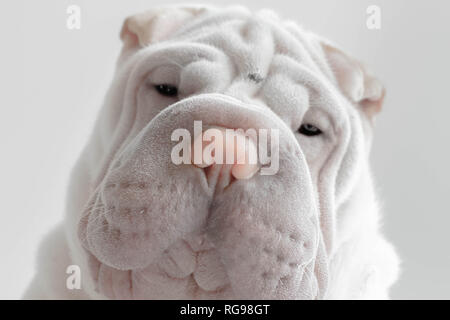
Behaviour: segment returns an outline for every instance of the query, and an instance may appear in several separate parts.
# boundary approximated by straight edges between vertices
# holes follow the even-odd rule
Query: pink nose
[[[198,167],[203,168],[220,165],[231,166],[230,174],[236,179],[249,179],[259,170],[257,148],[253,139],[236,130],[217,127],[213,127],[203,132],[194,139],[193,148],[193,152],[191,152],[191,159],[193,164]]]

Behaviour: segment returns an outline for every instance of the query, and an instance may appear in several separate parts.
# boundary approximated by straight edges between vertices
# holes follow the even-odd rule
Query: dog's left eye
[[[316,136],[322,134],[322,131],[318,128],[310,124],[302,124],[298,131],[302,134],[306,136]]]
[[[171,97],[177,96],[178,92],[178,91],[177,87],[172,85],[166,84],[159,84],[154,86],[158,93],[164,96]]]

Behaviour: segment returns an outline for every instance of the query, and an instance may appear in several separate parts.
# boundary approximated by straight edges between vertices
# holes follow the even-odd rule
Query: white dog
[[[245,8],[177,7],[155,9],[126,19],[121,34],[124,45],[117,66],[117,71],[92,135],[72,174],[65,222],[50,234],[41,247],[37,273],[24,298],[208,299],[213,298],[258,299],[343,299],[388,298],[388,290],[398,275],[398,259],[393,248],[380,233],[379,216],[368,163],[374,116],[381,110],[384,88],[362,65],[325,40],[291,22],[281,20],[271,11],[250,12]],[[262,162],[256,166],[234,159],[228,165],[215,162],[204,165],[176,164],[171,157],[176,143],[172,136],[174,130],[183,128],[193,136],[194,121],[202,121],[204,128],[272,130],[278,132],[278,139],[269,141],[276,149],[279,162],[274,174],[260,174]],[[67,287],[67,268],[72,265],[80,267],[81,289]],[[238,144],[232,150],[245,148]]]

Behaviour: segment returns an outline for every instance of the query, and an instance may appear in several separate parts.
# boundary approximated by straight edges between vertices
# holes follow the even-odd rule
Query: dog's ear
[[[322,47],[340,90],[345,96],[358,106],[371,118],[381,111],[385,93],[385,89],[378,79],[368,72],[365,66],[336,47],[328,43],[322,42]]]
[[[152,43],[160,41],[165,39],[175,32],[185,23],[190,19],[202,13],[207,9],[203,6],[168,6],[166,7],[157,8],[128,17],[123,24],[120,36],[126,46],[132,47],[135,46],[139,46],[144,47]]]

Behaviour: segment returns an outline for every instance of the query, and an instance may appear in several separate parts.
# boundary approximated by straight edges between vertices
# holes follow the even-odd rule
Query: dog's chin
[[[211,242],[204,235],[194,235],[188,239],[181,239],[162,254],[156,262],[144,268],[128,270],[121,270],[106,264],[88,251],[88,256],[91,276],[97,292],[110,299],[253,299],[245,291],[239,292],[240,284],[230,280],[218,252]],[[295,292],[281,297],[274,292],[272,296],[258,296],[258,293],[254,293],[254,297],[266,299],[279,298],[303,298],[312,299],[317,298],[319,288],[317,283],[312,265],[301,266],[302,272]],[[265,277],[276,279],[276,274],[266,273]],[[297,292],[303,288],[308,287],[306,292]]]
[[[207,237],[206,232],[197,231],[169,240],[159,241],[166,238],[161,234],[170,232],[170,221],[154,220],[145,212],[131,210],[121,215],[113,215],[110,208],[101,201],[102,196],[99,191],[86,209],[78,225],[78,236],[88,260],[90,276],[97,292],[102,296],[112,299],[229,299],[234,297],[227,274],[216,249],[212,241]],[[207,212],[203,215],[198,212],[198,216],[207,216]],[[159,235],[156,239],[155,234]]]
[[[194,214],[187,214],[184,210],[172,215],[165,215],[163,210],[154,216],[146,212],[127,212],[126,216],[110,215],[112,209],[106,205],[92,204],[80,220],[78,236],[89,257],[90,273],[98,292],[103,296],[114,299],[313,299],[319,297],[326,281],[321,273],[321,263],[324,253],[317,231],[318,227],[315,212],[304,211],[300,218],[294,216],[296,223],[280,224],[270,213],[276,211],[265,203],[253,202],[250,198],[251,190],[247,189],[250,183],[240,185],[236,183],[224,192],[215,194],[213,200],[205,202],[210,206],[193,211],[198,222],[193,221]],[[121,217],[120,224],[111,217]],[[178,203],[177,208],[187,208]],[[130,219],[128,224],[121,219]]]
[[[127,270],[121,270],[102,261],[91,252],[87,251],[91,277],[99,294],[111,299],[230,299],[235,298],[228,277],[215,248],[209,240],[203,235],[196,234],[184,239],[180,239],[161,255],[155,262],[143,268]]]
[[[302,253],[303,259],[291,260],[290,251],[299,250],[282,243],[275,249],[269,245],[261,246],[262,240],[271,230],[266,226],[267,230],[263,231],[256,227],[244,231],[240,229],[236,232],[230,231],[225,239],[219,239],[213,228],[207,232],[196,232],[176,240],[166,249],[154,257],[152,262],[144,266],[125,268],[123,263],[115,264],[110,261],[122,261],[123,257],[118,260],[105,256],[104,252],[113,252],[109,250],[95,250],[103,253],[99,255],[90,249],[99,243],[84,244],[88,259],[91,277],[98,293],[103,296],[112,299],[282,299],[317,298],[319,294],[320,281],[317,277],[318,270],[312,248],[308,248],[309,244],[302,245]],[[141,254],[128,246],[128,257]],[[271,235],[278,241],[284,241],[277,230],[278,234]],[[214,243],[227,243],[226,247],[217,247]],[[293,245],[296,239],[289,238],[285,241]],[[133,257],[133,261],[145,261]],[[116,247],[119,253],[124,251]],[[249,246],[253,253],[248,253]]]

